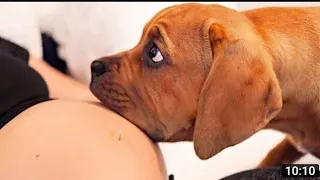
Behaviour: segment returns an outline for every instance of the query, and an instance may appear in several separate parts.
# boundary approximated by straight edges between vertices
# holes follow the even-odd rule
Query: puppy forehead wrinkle
[[[174,17],[179,17],[184,16],[192,10],[192,7],[205,7],[205,5],[197,3],[183,3],[185,4],[181,4],[168,7],[160,11],[148,22],[144,28],[143,40],[144,39],[150,31],[153,26],[158,25],[163,27],[163,29],[167,29],[168,25],[168,23],[172,22]],[[172,42],[168,40],[168,36],[164,36],[168,34],[162,32],[161,36],[166,37],[167,41],[168,42],[164,42],[168,45],[170,44],[172,47],[173,43]]]
[[[154,26],[158,28],[160,34],[159,34],[162,38],[167,48],[166,48],[169,52],[173,50],[174,46],[174,45],[167,33],[166,28],[167,24],[166,26],[165,21],[161,21],[159,22]]]
[[[170,26],[170,21],[166,19],[162,19],[158,21],[155,23],[155,27],[156,26],[159,28],[161,28],[165,31],[167,31]]]
[[[149,25],[155,24],[153,23],[160,21],[158,20],[163,19],[167,18],[170,19],[170,17],[179,16],[184,15],[186,11],[187,11],[192,7],[196,5],[197,6],[201,5],[197,3],[183,3],[185,4],[181,4],[175,5],[165,8],[157,13],[151,20],[150,19]]]

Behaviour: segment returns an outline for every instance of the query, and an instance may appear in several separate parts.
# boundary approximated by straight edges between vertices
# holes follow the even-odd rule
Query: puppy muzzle
[[[121,59],[110,57],[106,57],[108,58],[103,58],[96,60],[91,63],[91,71],[92,77],[91,81],[90,88],[94,95],[106,106],[115,112],[120,114],[132,106],[132,103],[130,98],[127,94],[125,89],[121,83],[122,82],[119,78],[120,76],[118,71],[119,69],[119,60]]]

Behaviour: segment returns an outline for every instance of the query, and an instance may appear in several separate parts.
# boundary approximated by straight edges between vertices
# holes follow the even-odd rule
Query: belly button
[[[117,141],[120,141],[122,138],[121,134],[122,133],[113,131],[109,133],[109,137]]]
[[[118,133],[116,135],[116,140],[120,141],[121,139],[121,135],[122,134]]]

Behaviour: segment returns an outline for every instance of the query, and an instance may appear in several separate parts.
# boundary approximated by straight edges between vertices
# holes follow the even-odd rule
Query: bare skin
[[[39,73],[43,77],[47,84],[49,89],[50,97],[56,99],[56,98],[63,99],[74,99],[88,101],[94,101],[98,102],[97,98],[91,93],[87,85],[83,84],[82,83],[75,80],[68,76],[61,73],[57,70],[53,68],[39,58],[37,57],[31,56],[29,61],[29,65]]]
[[[4,127],[0,130],[0,180],[44,180],[69,179],[86,180],[90,179],[99,180],[111,179],[124,180],[162,180],[167,178],[165,166],[161,153],[157,145],[152,142],[145,134],[128,121],[103,107],[99,105],[86,86],[64,75],[60,74],[49,66],[35,58],[30,60],[31,67],[37,70],[44,78],[49,86],[50,96],[60,99],[37,104],[26,110],[17,116]],[[63,91],[60,85],[64,85],[64,89],[73,91]],[[76,99],[74,100],[61,100],[63,99]]]

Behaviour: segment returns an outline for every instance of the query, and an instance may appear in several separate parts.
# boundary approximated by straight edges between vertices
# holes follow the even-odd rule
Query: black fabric
[[[58,52],[59,45],[58,44],[51,35],[50,35],[46,33],[42,33],[41,35],[42,39],[43,55],[43,59],[50,65],[61,72],[65,74],[67,74],[67,66],[64,60],[59,57]]]
[[[22,60],[23,61],[28,62],[29,56],[29,55],[28,51],[21,47],[11,42],[0,37],[0,52],[3,53],[8,54],[16,58],[18,58]]]
[[[0,38],[0,128],[1,128],[17,115],[26,109],[40,102],[44,101],[49,100],[49,93],[47,85],[43,79],[35,70],[28,66],[29,53],[23,48],[4,39]]]

